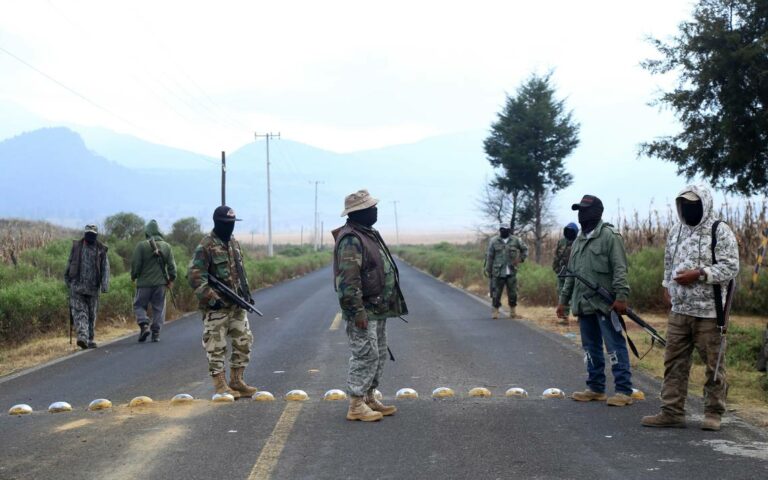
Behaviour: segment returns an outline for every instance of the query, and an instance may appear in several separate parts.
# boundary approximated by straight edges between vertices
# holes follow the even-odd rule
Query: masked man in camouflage
[[[701,429],[719,431],[728,388],[725,369],[725,356],[721,361],[717,378],[714,373],[720,348],[720,335],[716,320],[715,285],[721,285],[723,302],[725,302],[728,282],[737,277],[739,270],[739,254],[737,240],[727,224],[719,222],[714,232],[716,264],[712,258],[713,229],[716,221],[711,192],[706,186],[692,185],[684,188],[676,199],[679,223],[670,230],[665,250],[665,267],[663,284],[667,303],[671,303],[671,311],[668,319],[667,342],[664,359],[665,371],[661,393],[662,405],[660,414],[642,417],[642,425],[652,427],[685,427],[685,402],[687,394],[692,352],[696,349],[706,367],[706,382],[704,386],[705,416]]]
[[[517,297],[517,280],[516,275],[519,264],[526,260],[528,252],[528,246],[517,236],[513,235],[509,225],[501,224],[499,228],[499,235],[490,239],[485,260],[485,275],[490,278],[490,286],[492,301],[492,319],[499,319],[499,310],[504,289],[506,286],[511,318],[518,318],[516,313]]]
[[[176,265],[171,247],[164,239],[155,220],[150,220],[145,227],[145,233],[146,239],[138,243],[133,251],[130,276],[132,281],[136,281],[136,295],[133,304],[137,322],[140,328],[138,341],[144,343],[151,332],[151,342],[158,342],[160,331],[164,323],[166,299],[166,290],[172,288],[176,275]],[[147,309],[151,305],[152,310],[152,323],[150,327]]]
[[[98,347],[94,340],[96,319],[100,292],[105,293],[109,290],[110,274],[109,263],[107,255],[108,248],[98,240],[98,230],[96,225],[89,224],[85,226],[83,239],[73,241],[64,276],[65,282],[70,291],[69,300],[70,313],[77,335],[77,345],[82,349]]]
[[[572,205],[572,210],[578,210],[578,218],[582,231],[573,243],[568,269],[607,289],[616,298],[612,305],[605,304],[581,282],[571,277],[567,278],[560,293],[557,316],[564,319],[566,305],[570,304],[574,314],[578,317],[582,345],[585,352],[585,362],[588,370],[587,389],[581,392],[574,392],[570,398],[577,401],[603,401],[612,406],[626,406],[632,404],[632,387],[630,366],[627,345],[620,326],[616,327],[610,316],[611,309],[620,314],[625,314],[630,290],[627,278],[628,263],[622,238],[612,225],[602,221],[603,205],[600,199],[591,195],[585,195],[579,203]],[[615,382],[615,394],[609,398],[606,394],[605,358],[603,351],[604,342]]]
[[[575,223],[571,222],[563,229],[563,237],[558,241],[554,256],[553,265],[553,269],[556,275],[559,275],[563,269],[567,266],[570,256],[573,242],[578,235],[579,229]],[[565,306],[565,317],[561,319],[559,323],[567,326],[570,313],[570,307],[567,303]],[[558,297],[565,283],[565,278],[557,276],[557,289]]]
[[[213,215],[214,229],[202,239],[193,254],[188,273],[188,280],[199,302],[203,321],[203,343],[208,361],[209,369],[217,394],[229,393],[236,398],[251,396],[259,390],[246,384],[244,380],[244,371],[249,362],[253,337],[250,330],[246,311],[233,304],[221,295],[208,284],[209,275],[213,275],[246,300],[251,300],[250,291],[245,273],[240,245],[232,235],[237,219],[233,210],[225,205],[216,208]],[[230,381],[227,385],[225,369],[225,360],[228,336],[230,338],[232,349],[230,357]]]
[[[334,255],[335,286],[346,327],[351,353],[348,376],[347,389],[350,396],[350,404],[346,418],[350,420],[377,421],[396,412],[396,407],[383,405],[373,394],[380,382],[388,351],[386,335],[386,319],[407,314],[407,308],[399,284],[399,274],[396,264],[379,232],[372,227],[376,222],[378,200],[370,196],[367,190],[361,190],[346,197],[344,210],[340,216],[348,216],[346,224],[332,232],[335,240]]]

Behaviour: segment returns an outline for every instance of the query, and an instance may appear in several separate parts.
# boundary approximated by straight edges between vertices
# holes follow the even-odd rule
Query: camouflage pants
[[[517,305],[517,282],[516,274],[515,272],[505,277],[493,277],[491,280],[491,290],[492,304],[495,309],[501,307],[501,299],[505,287],[506,287],[508,296],[509,306],[513,307]]]
[[[253,337],[249,327],[246,311],[235,307],[226,309],[207,311],[203,313],[203,335],[202,340],[207,356],[209,367],[209,371],[212,376],[224,371],[228,336],[231,340],[230,368],[246,367],[248,365]]]
[[[715,319],[694,317],[670,312],[668,323],[667,342],[664,360],[665,368],[664,379],[661,390],[662,410],[676,417],[682,417],[685,413],[685,402],[688,390],[688,385],[693,349],[697,350],[706,367],[706,382],[704,386],[705,413],[713,413],[721,415],[724,413],[728,386],[726,376],[724,357],[721,363],[717,382],[713,377],[720,346],[720,336]]]
[[[565,278],[562,278],[558,277],[557,280],[557,298],[561,297],[560,296],[560,293],[565,283]],[[568,315],[570,314],[570,306],[569,304],[565,304],[565,314]]]
[[[70,307],[74,325],[73,326],[78,340],[89,341],[93,341],[95,333],[95,324],[98,308],[99,295],[83,295],[72,292],[70,295]]]
[[[374,320],[369,318],[367,330],[356,327],[353,321],[346,321],[346,329],[351,353],[349,364],[347,391],[350,396],[363,396],[370,391],[378,387],[387,355],[386,319]]]

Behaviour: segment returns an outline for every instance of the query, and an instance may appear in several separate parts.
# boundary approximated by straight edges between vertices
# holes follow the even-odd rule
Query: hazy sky
[[[641,69],[638,62],[655,53],[645,40],[647,34],[667,39],[690,13],[692,2],[679,0],[615,1],[395,1],[381,2],[341,1],[130,1],[0,0],[0,46],[103,108],[96,108],[0,50],[0,100],[9,100],[38,115],[54,121],[103,126],[162,143],[215,156],[220,150],[232,150],[253,139],[253,131],[281,131],[285,137],[342,152],[413,141],[435,134],[486,130],[505,99],[532,72],[545,73],[553,68],[555,84],[582,125],[582,143],[634,151],[637,142],[672,129],[671,116],[646,105],[662,82]]]

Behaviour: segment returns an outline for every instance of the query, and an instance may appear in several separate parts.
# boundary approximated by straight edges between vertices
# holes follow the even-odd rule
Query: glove
[[[211,306],[210,307],[211,310],[219,310],[225,307],[225,305],[220,299],[216,299],[213,305]]]

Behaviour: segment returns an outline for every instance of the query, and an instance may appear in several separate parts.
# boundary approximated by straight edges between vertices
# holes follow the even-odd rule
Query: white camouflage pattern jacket
[[[668,289],[672,302],[672,312],[702,318],[716,318],[713,285],[717,283],[722,285],[724,303],[727,289],[727,283],[739,274],[739,252],[736,238],[729,226],[724,222],[719,224],[716,233],[717,242],[715,252],[717,264],[713,264],[711,248],[712,240],[712,227],[716,219],[714,213],[712,195],[708,187],[701,185],[689,185],[682,190],[678,196],[689,191],[693,192],[701,198],[703,206],[703,216],[701,222],[693,228],[684,222],[678,207],[679,223],[670,230],[665,249],[665,266],[663,286]],[[706,280],[683,286],[673,280],[677,273],[684,270],[702,268],[706,274]]]

